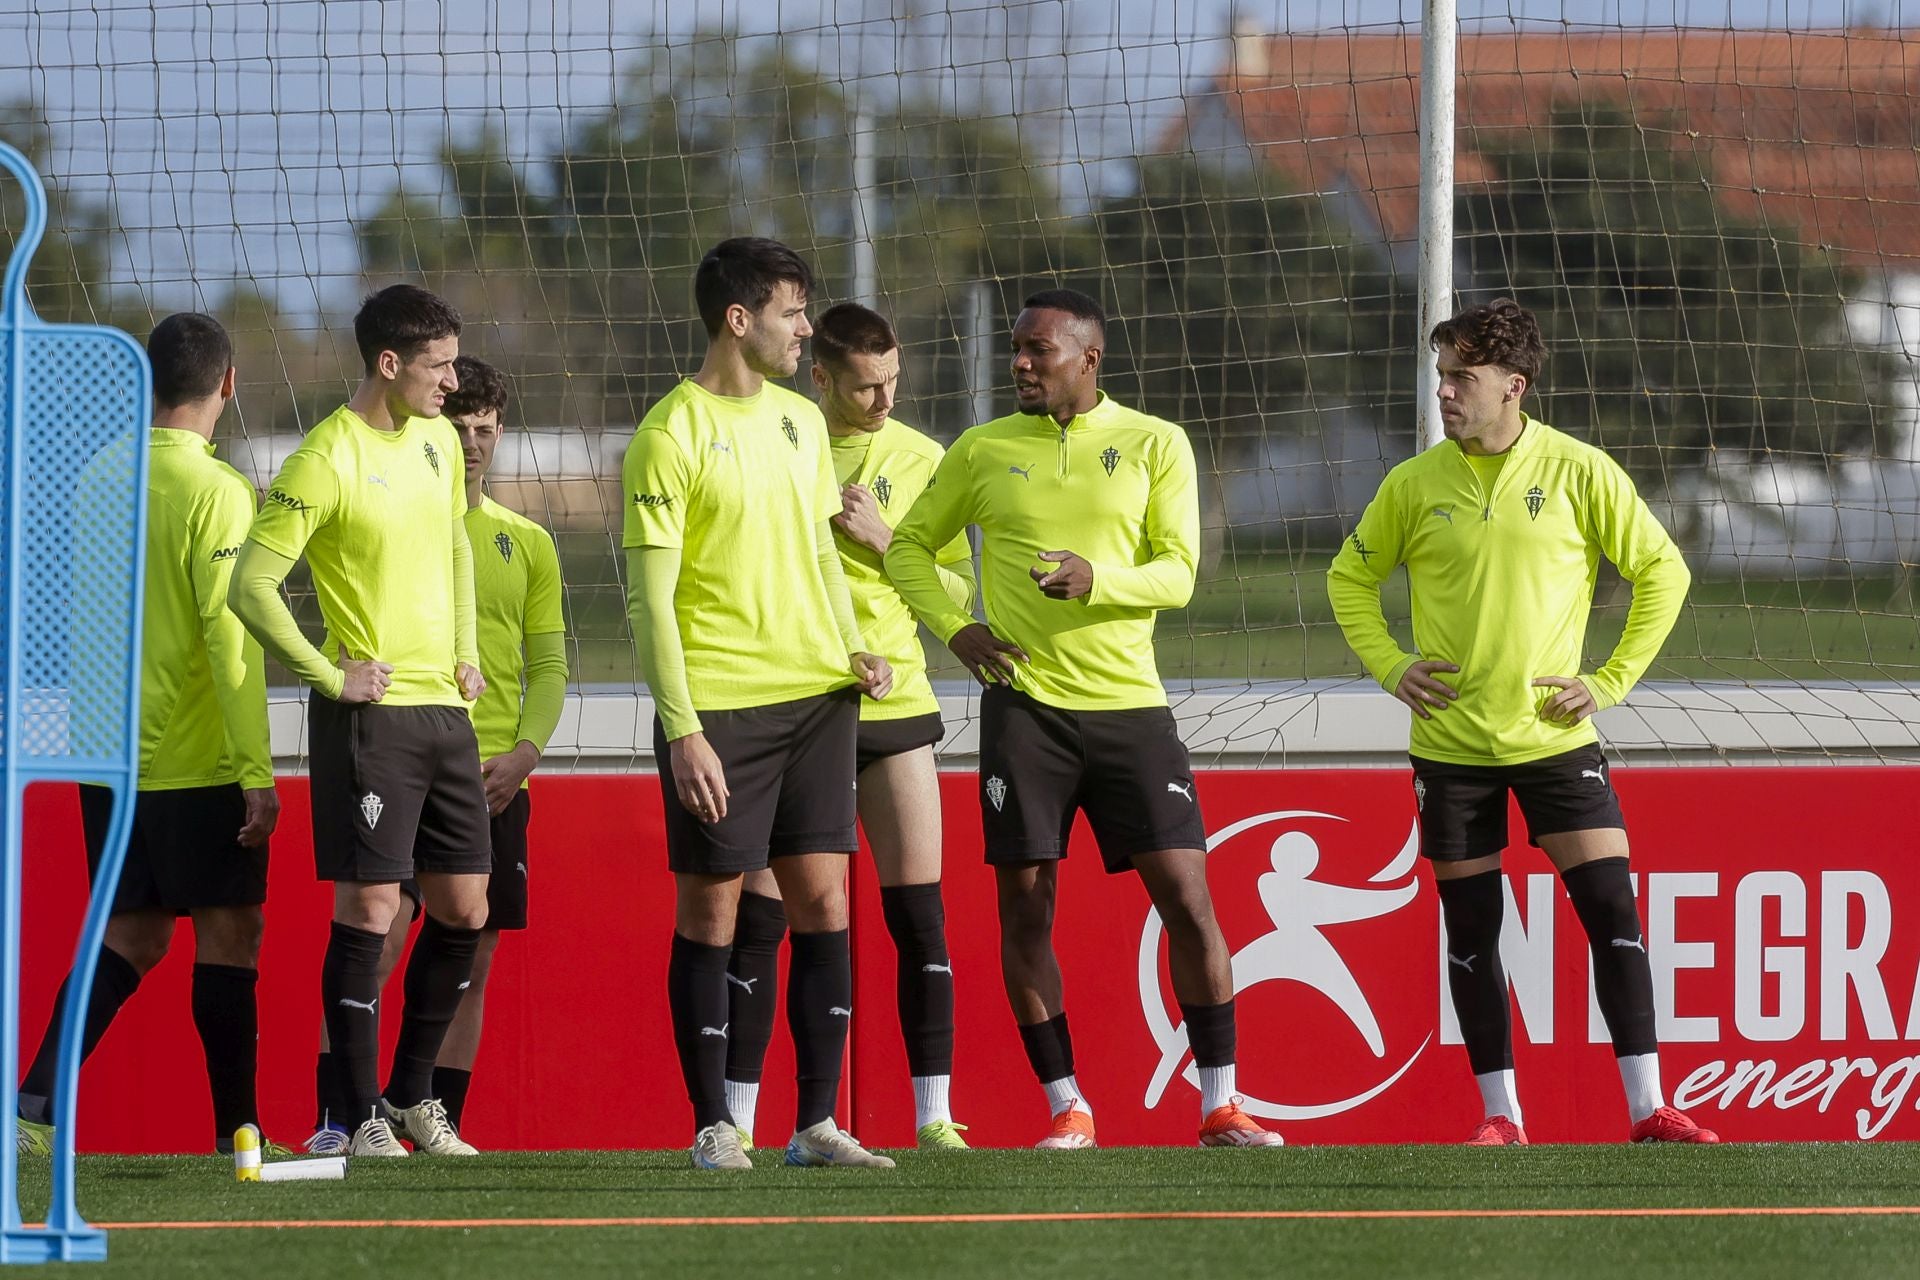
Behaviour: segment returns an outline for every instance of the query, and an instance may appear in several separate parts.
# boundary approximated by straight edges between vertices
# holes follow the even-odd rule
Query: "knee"
[[[247,968],[257,967],[264,931],[264,913],[259,907],[213,911],[195,915],[196,957],[200,962]]]
[[[785,894],[785,916],[792,931],[809,933],[836,932],[848,928],[848,914],[844,889],[838,886],[809,886],[807,892],[798,895],[790,891]]]
[[[1003,940],[1017,946],[1044,943],[1050,936],[1054,910],[1054,900],[1051,886],[1015,893],[1003,893],[999,900],[999,911]]]
[[[484,929],[488,916],[488,907],[483,895],[477,902],[461,901],[451,904],[449,910],[434,913],[444,926],[455,929],[480,931]]]
[[[143,913],[138,915],[115,917],[110,920],[104,943],[143,976],[156,967],[168,953],[174,930],[174,921],[169,917],[153,916]]]

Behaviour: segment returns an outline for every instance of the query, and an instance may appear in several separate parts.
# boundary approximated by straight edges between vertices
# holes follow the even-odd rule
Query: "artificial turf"
[[[1321,1147],[1259,1152],[1142,1148],[1059,1154],[996,1150],[930,1157],[906,1151],[894,1172],[786,1169],[767,1151],[751,1174],[696,1173],[681,1152],[502,1154],[463,1160],[356,1161],[346,1182],[236,1185],[228,1162],[210,1157],[83,1157],[79,1204],[94,1222],[702,1217],[1302,1210],[1315,1211],[1842,1206],[1920,1206],[1920,1149],[1902,1143],[1664,1148],[1561,1146],[1483,1150],[1452,1147]],[[1911,1275],[1920,1255],[1920,1216],[1837,1216],[1191,1220],[786,1225],[124,1230],[110,1234],[110,1262],[85,1274],[240,1276],[288,1280],[367,1267],[410,1276],[689,1275],[1053,1277],[1454,1276],[1625,1275],[1651,1277]],[[23,1162],[22,1197],[30,1221],[45,1207],[46,1166]]]

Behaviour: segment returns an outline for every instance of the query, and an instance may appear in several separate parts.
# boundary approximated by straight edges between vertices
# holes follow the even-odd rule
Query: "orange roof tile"
[[[1456,182],[1467,185],[1492,176],[1476,146],[1493,131],[1544,127],[1554,109],[1576,98],[1621,102],[1650,132],[1701,155],[1729,212],[1810,244],[1829,244],[1860,264],[1892,269],[1920,252],[1920,32],[1798,32],[1669,28],[1639,30],[1466,32],[1460,37]],[[1370,207],[1389,241],[1413,240],[1417,233],[1419,43],[1417,34],[1327,33],[1276,36],[1189,101],[1188,120],[1210,106],[1227,112],[1259,155],[1306,189],[1353,191]]]

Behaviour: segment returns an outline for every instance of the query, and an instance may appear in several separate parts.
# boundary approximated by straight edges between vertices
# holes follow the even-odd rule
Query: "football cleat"
[[[16,1151],[21,1155],[46,1158],[51,1156],[54,1140],[54,1126],[16,1118]]]
[[[1633,1126],[1630,1135],[1630,1142],[1638,1143],[1718,1144],[1720,1140],[1715,1132],[1701,1127],[1683,1113],[1669,1106],[1664,1106]]]
[[[970,1147],[960,1135],[968,1127],[948,1120],[931,1121],[917,1130],[917,1147],[923,1150],[966,1150]]]
[[[347,1153],[351,1143],[351,1137],[345,1129],[328,1123],[320,1127],[302,1144],[302,1149],[308,1154],[318,1156],[342,1155]]]
[[[346,1153],[353,1157],[406,1158],[410,1154],[397,1138],[389,1122],[384,1117],[374,1116],[363,1122],[355,1132]]]
[[[1262,1127],[1242,1109],[1243,1098],[1236,1094],[1225,1104],[1215,1109],[1205,1117],[1199,1131],[1199,1144],[1203,1147],[1278,1147],[1284,1145],[1284,1137]]]
[[[827,1167],[895,1168],[895,1163],[891,1158],[869,1152],[830,1118],[794,1134],[785,1151],[785,1163],[790,1166]]]
[[[753,1167],[739,1140],[739,1132],[730,1122],[722,1121],[698,1131],[691,1150],[691,1162],[695,1168],[709,1170],[747,1170]]]
[[[1486,1118],[1479,1124],[1465,1144],[1471,1146],[1495,1146],[1528,1145],[1528,1139],[1522,1127],[1503,1115]]]
[[[1090,1149],[1096,1146],[1092,1114],[1076,1107],[1076,1098],[1068,1107],[1053,1116],[1049,1135],[1036,1144],[1037,1150],[1069,1150]]]
[[[453,1126],[442,1102],[437,1099],[427,1099],[411,1107],[397,1108],[382,1100],[382,1106],[387,1118],[396,1130],[412,1142],[417,1152],[437,1156],[473,1156],[479,1154],[476,1148],[461,1139]]]

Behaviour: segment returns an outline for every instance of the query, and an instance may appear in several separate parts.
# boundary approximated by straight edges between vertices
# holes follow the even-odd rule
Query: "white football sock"
[[[940,1121],[951,1122],[949,1098],[950,1076],[946,1075],[912,1077],[915,1098],[916,1118],[916,1129]]]
[[[1475,1079],[1480,1089],[1486,1118],[1504,1116],[1518,1126],[1524,1126],[1513,1069],[1507,1069],[1476,1075]]]
[[[1079,1110],[1091,1116],[1091,1108],[1086,1100],[1074,1075],[1069,1075],[1058,1080],[1043,1083],[1049,1106],[1049,1115],[1057,1115],[1071,1108]]]
[[[1631,1121],[1636,1124],[1666,1105],[1660,1077],[1657,1053],[1621,1056],[1617,1059]]]
[[[751,1135],[756,1116],[758,1094],[760,1087],[758,1083],[745,1083],[728,1080],[724,1082],[726,1103],[736,1129]]]
[[[1203,1119],[1217,1109],[1228,1104],[1236,1093],[1236,1071],[1234,1063],[1212,1068],[1198,1067],[1201,1093],[1201,1111]]]

